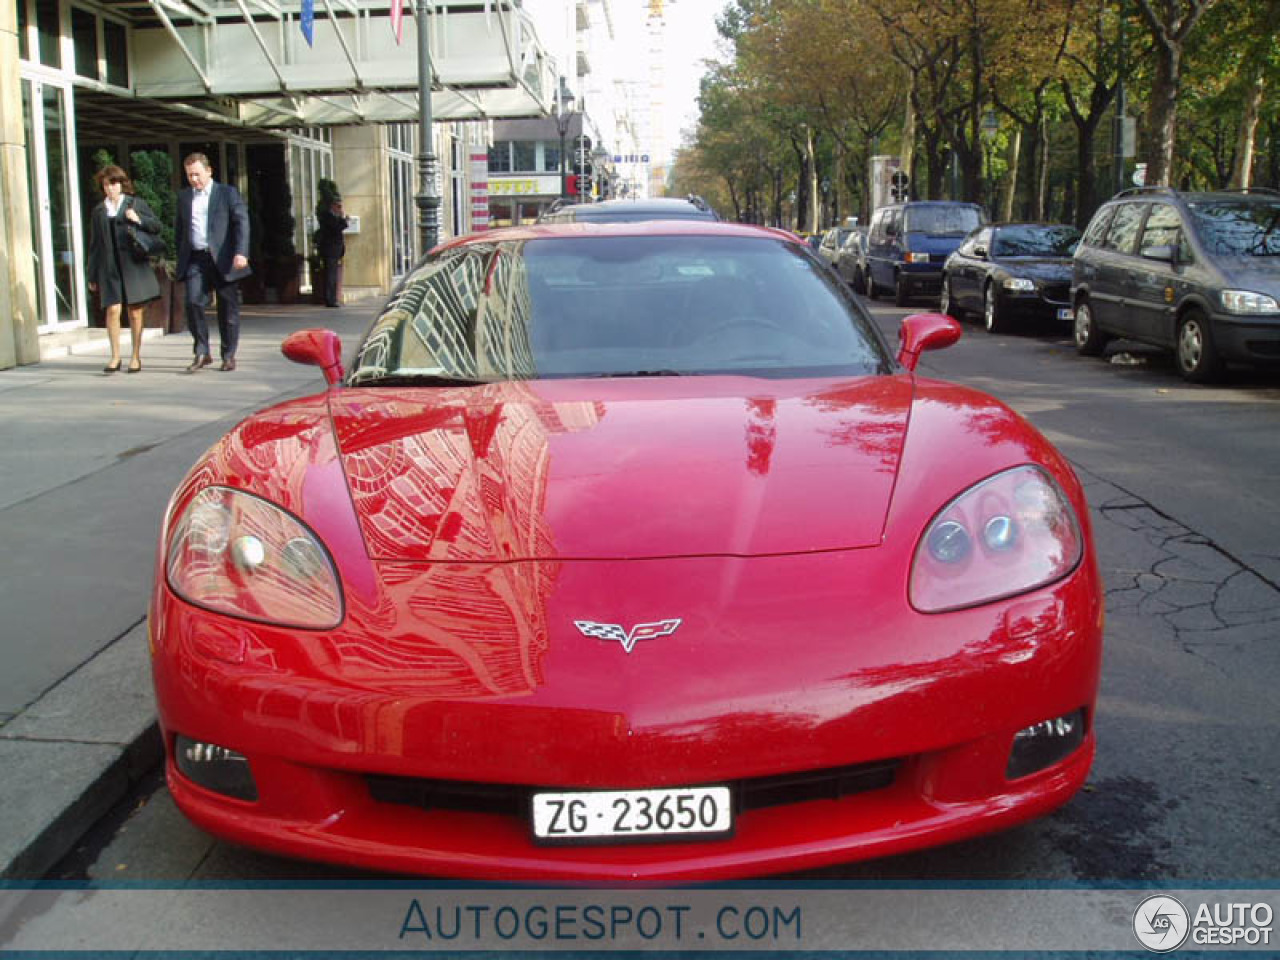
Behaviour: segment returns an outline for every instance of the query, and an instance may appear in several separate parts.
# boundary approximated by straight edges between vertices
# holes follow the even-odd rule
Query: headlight
[[[912,565],[909,592],[911,605],[922,612],[938,612],[972,606],[1036,589],[1064,577],[1076,567],[1083,554],[1082,535],[1072,507],[1054,481],[1039,467],[1024,466],[1005,471],[976,485],[951,502],[935,516],[918,543]]]
[[[315,535],[289,513],[258,497],[224,487],[208,487],[192,499],[173,528],[167,554],[166,571],[169,586],[182,600],[220,613],[273,624],[314,629],[332,628],[342,621],[343,605],[338,579],[330,557]]]
[[[1003,288],[1010,291],[1027,292],[1032,292],[1036,289],[1035,284],[1032,280],[1026,278],[1014,277],[1008,277],[1002,281]]]
[[[1280,305],[1273,297],[1249,291],[1228,289],[1221,292],[1221,300],[1225,309],[1231,312],[1241,314],[1267,314],[1280,312]]]

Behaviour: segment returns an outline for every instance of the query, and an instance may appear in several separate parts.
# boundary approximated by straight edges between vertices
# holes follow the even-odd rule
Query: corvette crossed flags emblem
[[[600,623],[589,621],[573,621],[583,635],[604,640],[615,640],[621,643],[625,652],[629,654],[638,641],[652,639],[673,634],[683,621],[679,618],[655,622],[636,624],[629,632],[620,625]]]

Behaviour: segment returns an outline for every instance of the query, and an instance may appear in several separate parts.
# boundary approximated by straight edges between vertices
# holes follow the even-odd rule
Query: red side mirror
[[[914,372],[922,352],[950,347],[960,339],[962,332],[960,324],[953,318],[943,314],[933,313],[912,314],[904,318],[899,332],[900,346],[897,360],[909,370]]]
[[[341,344],[339,336],[332,331],[323,329],[307,329],[290,334],[282,343],[281,350],[286,357],[296,363],[319,366],[327,383],[332,387],[340,381],[344,374],[341,358]]]

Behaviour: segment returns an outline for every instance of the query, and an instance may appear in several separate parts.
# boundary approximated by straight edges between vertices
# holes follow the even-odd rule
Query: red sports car
[[[223,838],[281,853],[379,869],[483,879],[655,883],[709,881],[898,853],[1006,827],[1058,808],[1083,785],[1092,757],[1104,611],[1084,495],[1069,465],[1035,429],[990,395],[917,375],[920,352],[953,344],[960,327],[940,314],[907,317],[895,356],[855,297],[798,239],[781,231],[711,222],[516,227],[466,238],[437,248],[391,296],[344,374],[337,336],[315,329],[290,336],[284,353],[322,368],[329,389],[248,417],[198,462],[173,496],[162,533],[150,621],[156,690],[173,798],[193,821]]]

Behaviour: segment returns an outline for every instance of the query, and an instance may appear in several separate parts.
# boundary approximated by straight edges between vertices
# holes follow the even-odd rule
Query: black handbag
[[[126,227],[129,251],[135,262],[144,263],[148,262],[153,258],[164,256],[167,250],[166,245],[161,235],[138,229],[136,224],[129,223]]]

